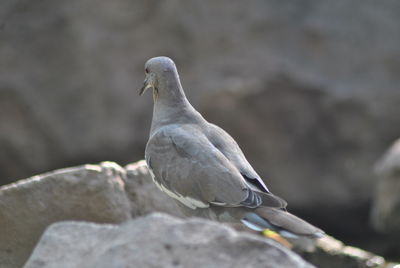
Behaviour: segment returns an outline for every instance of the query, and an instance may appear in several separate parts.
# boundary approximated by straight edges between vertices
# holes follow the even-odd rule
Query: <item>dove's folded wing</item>
[[[265,206],[277,207],[281,207],[283,208],[287,206],[287,202],[281,198],[272,194],[267,187],[261,178],[249,163],[245,157],[242,151],[236,142],[229,134],[219,127],[212,124],[208,124],[207,132],[207,136],[211,143],[229,160],[231,164],[235,166],[252,190],[257,192],[257,193],[263,200],[262,204]]]
[[[146,148],[146,160],[150,169],[152,170],[156,184],[165,192],[188,206],[193,208],[200,207],[207,207],[211,204],[223,206],[241,206],[256,207],[260,205],[262,201],[260,197],[254,193],[246,183],[240,173],[221,152],[210,143],[206,136],[189,125],[176,127],[178,126],[169,125],[160,129],[151,136]]]

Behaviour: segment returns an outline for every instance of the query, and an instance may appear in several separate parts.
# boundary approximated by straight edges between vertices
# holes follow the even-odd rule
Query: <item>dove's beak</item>
[[[139,94],[140,96],[150,87],[152,86],[148,83],[147,79],[148,81],[147,77],[144,81],[144,83],[143,87],[139,90]]]
[[[144,81],[143,87],[139,90],[139,94],[140,96],[145,93],[145,92],[148,88],[152,88],[155,89],[155,80],[153,75],[149,75],[148,77],[147,75]]]

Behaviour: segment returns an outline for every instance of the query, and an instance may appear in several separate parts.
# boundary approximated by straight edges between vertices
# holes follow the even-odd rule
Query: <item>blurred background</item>
[[[271,191],[289,201],[289,211],[305,218],[345,242],[394,259],[400,259],[399,238],[393,234],[400,231],[400,223],[388,231],[384,224],[371,224],[371,208],[380,211],[374,202],[387,193],[377,191],[380,176],[373,167],[400,134],[400,2],[393,0],[322,1],[318,0],[288,1],[159,1],[153,0],[141,1],[123,0],[105,1],[83,0],[55,1],[1,0],[0,5],[0,184],[5,184],[43,172],[69,166],[111,160],[123,165],[142,159],[152,117],[152,99],[149,93],[139,98],[137,90],[143,85],[145,61],[151,57],[165,55],[175,59],[185,91],[191,102],[208,120],[221,126],[237,140],[250,162],[265,180]]]

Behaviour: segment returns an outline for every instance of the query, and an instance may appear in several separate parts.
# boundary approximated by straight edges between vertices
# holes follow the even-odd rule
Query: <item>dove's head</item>
[[[146,78],[145,78],[143,87],[139,90],[139,95],[141,95],[149,88],[153,89],[154,94],[158,94],[160,89],[167,88],[171,86],[164,83],[171,83],[178,82],[179,84],[179,79],[176,67],[174,62],[168,57],[161,56],[159,57],[155,57],[148,60],[145,65],[145,72]]]

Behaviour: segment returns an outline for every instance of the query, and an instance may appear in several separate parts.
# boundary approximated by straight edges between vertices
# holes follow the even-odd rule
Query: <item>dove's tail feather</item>
[[[251,229],[258,231],[262,231],[266,229],[269,229],[279,234],[284,237],[291,238],[296,238],[302,236],[310,237],[315,238],[319,238],[323,236],[324,232],[320,229],[310,224],[285,210],[267,207],[261,207],[254,210],[254,212],[249,212],[245,214],[244,218],[241,219],[242,223]]]
[[[283,199],[277,196],[270,193],[265,193],[257,192],[257,194],[261,197],[262,203],[263,206],[279,208],[284,208],[287,206],[287,202]]]

